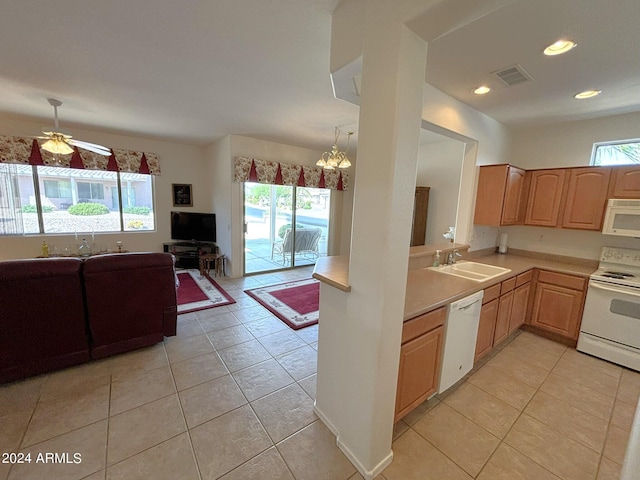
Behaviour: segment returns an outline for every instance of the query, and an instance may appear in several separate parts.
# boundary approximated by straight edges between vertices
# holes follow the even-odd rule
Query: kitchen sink
[[[510,272],[511,270],[506,268],[468,261],[462,261],[455,264],[439,266],[440,267],[427,267],[431,270],[468,279],[479,282],[487,281],[503,274]]]

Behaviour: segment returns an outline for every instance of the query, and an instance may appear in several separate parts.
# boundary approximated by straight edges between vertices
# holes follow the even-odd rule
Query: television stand
[[[199,268],[199,257],[204,254],[211,253],[218,253],[218,246],[213,242],[191,241],[175,241],[163,243],[163,251],[165,252],[172,253],[176,259],[176,267],[185,268]]]

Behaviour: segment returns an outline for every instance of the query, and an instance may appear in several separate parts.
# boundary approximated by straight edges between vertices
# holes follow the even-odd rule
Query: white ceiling
[[[0,51],[0,112],[52,124],[52,109],[45,99],[52,96],[64,102],[59,111],[61,126],[71,128],[75,126],[203,145],[231,133],[324,150],[333,142],[333,126],[352,131],[357,123],[358,107],[334,98],[329,73],[331,14],[338,0],[193,0],[178,3],[168,0],[107,1],[59,0],[47,3],[25,0],[4,8],[0,20],[2,44]],[[636,0],[516,0],[510,5],[429,45],[427,80],[445,92],[510,126],[640,110],[640,2]],[[497,86],[489,96],[477,97],[468,93],[475,84],[488,82],[490,72],[519,62],[534,77],[534,82],[509,88]],[[576,39],[578,47],[563,57],[543,58],[539,51],[562,35]],[[599,98],[578,104],[570,95],[586,87],[604,90]]]

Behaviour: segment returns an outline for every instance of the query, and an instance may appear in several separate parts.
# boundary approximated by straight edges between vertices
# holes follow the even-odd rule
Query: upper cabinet
[[[532,170],[526,171],[510,165],[492,165],[480,167],[474,224],[497,226],[520,224],[597,231],[601,231],[608,198],[633,198],[640,199],[640,166],[601,166]]]
[[[524,223],[528,225],[547,226],[555,227],[558,223],[562,195],[566,173],[566,169],[551,169],[549,170],[536,170],[528,172],[530,176],[530,184],[527,202],[526,214]]]
[[[640,167],[636,166],[626,166],[622,167],[614,167],[609,198],[640,198]]]
[[[481,167],[479,177],[474,220],[476,224],[497,226],[504,225],[513,225],[520,222],[520,211],[525,173],[522,169],[509,165],[493,165]]]
[[[608,194],[609,183],[611,175],[611,168],[602,167],[569,168],[569,182],[562,223],[562,228],[568,228],[601,231]]]

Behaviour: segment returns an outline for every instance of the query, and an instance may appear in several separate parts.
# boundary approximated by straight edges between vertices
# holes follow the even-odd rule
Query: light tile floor
[[[244,289],[310,276],[310,268],[240,279],[218,279],[225,289],[237,300],[236,304],[184,315],[179,318],[178,335],[156,346],[0,387],[0,452],[31,453],[31,464],[0,464],[0,479],[98,480],[135,479],[222,479],[226,480],[313,479],[342,480],[362,478],[335,445],[335,438],[314,414],[317,325],[294,332],[243,293]],[[378,477],[383,480],[516,479],[618,479],[627,439],[640,391],[640,375],[527,333],[517,336],[454,389],[427,402],[395,425],[393,448],[395,461]],[[39,453],[68,453],[70,463],[36,463]],[[81,462],[73,464],[73,453],[81,453]]]

